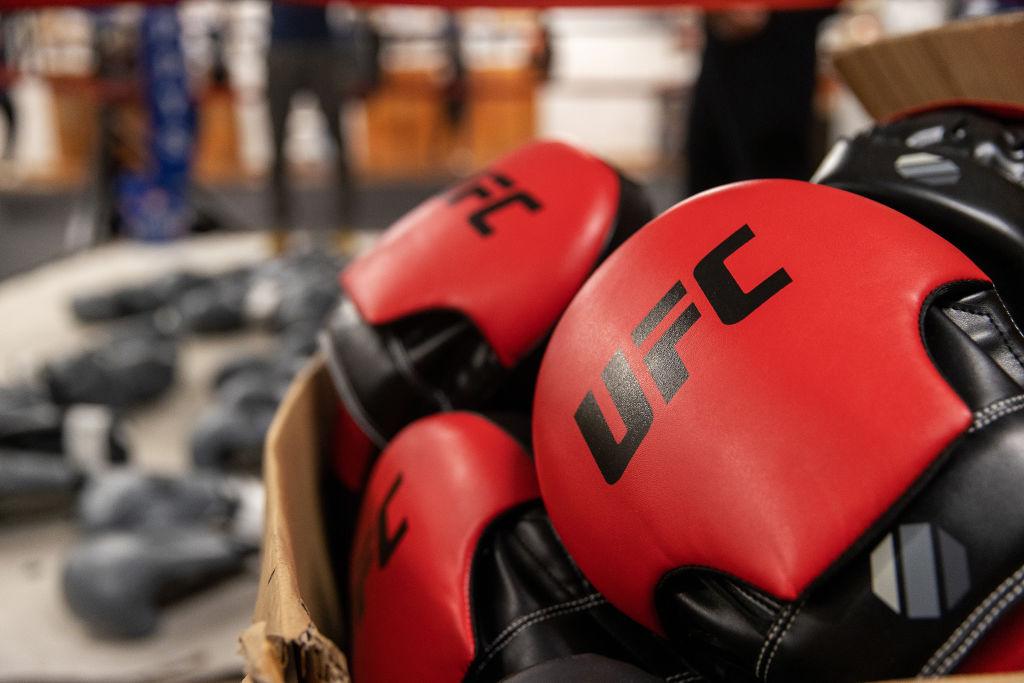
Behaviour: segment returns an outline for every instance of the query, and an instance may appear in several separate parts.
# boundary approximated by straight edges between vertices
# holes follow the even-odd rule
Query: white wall
[[[567,139],[605,157],[630,165],[653,164],[661,155],[665,137],[666,96],[692,84],[699,68],[699,55],[692,49],[685,48],[680,39],[686,24],[693,21],[693,14],[684,11],[648,12],[632,10],[556,10],[548,14],[555,50],[552,79],[540,94],[538,110],[538,132],[540,136]]]

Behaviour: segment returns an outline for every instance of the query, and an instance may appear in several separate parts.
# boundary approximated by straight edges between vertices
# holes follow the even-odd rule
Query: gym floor
[[[69,517],[4,523],[0,531],[0,606],[0,681],[166,681],[238,679],[241,669],[236,636],[249,622],[256,591],[256,568],[175,605],[164,613],[156,636],[136,641],[103,641],[90,636],[64,605],[60,582],[64,555],[77,536],[74,520]],[[267,241],[263,235],[251,232],[198,237],[159,247],[123,241],[57,260],[0,283],[0,319],[9,321],[0,337],[0,384],[17,380],[42,362],[100,342],[107,332],[74,322],[67,306],[72,294],[146,280],[178,268],[216,272],[267,257]],[[126,414],[126,433],[134,463],[146,471],[183,472],[190,463],[188,441],[195,420],[210,400],[209,383],[215,369],[233,357],[270,349],[270,338],[256,331],[186,339],[180,350],[178,380],[171,392],[156,402]]]
[[[70,192],[65,189],[51,192],[20,189],[0,189],[0,236],[4,240],[0,255],[0,280],[16,273],[25,271],[75,249],[77,236],[73,234],[81,219],[88,216],[93,208],[86,189]],[[360,195],[359,224],[370,229],[384,228],[408,210],[443,187],[444,180],[431,181],[392,181],[367,185]],[[222,219],[232,231],[245,230],[250,226],[264,225],[267,210],[265,188],[258,184],[220,187],[204,192],[204,197],[218,217]],[[295,188],[294,204],[298,212],[295,222],[299,229],[338,229],[331,221],[334,204],[329,188],[321,186]]]
[[[25,271],[74,250],[74,226],[83,214],[88,215],[90,208],[86,192],[50,192],[0,189],[0,236],[4,240],[0,253],[0,281],[14,274]],[[446,179],[367,182],[362,189],[358,208],[358,224],[369,230],[381,230],[447,184]],[[267,207],[265,187],[257,183],[211,189],[205,194],[228,225],[235,230],[264,225]],[[296,216],[296,227],[307,229],[337,229],[331,220],[334,204],[330,186],[321,185],[296,188],[294,204],[300,215]],[[663,210],[681,199],[679,178],[669,174],[659,174],[645,183],[657,210]]]

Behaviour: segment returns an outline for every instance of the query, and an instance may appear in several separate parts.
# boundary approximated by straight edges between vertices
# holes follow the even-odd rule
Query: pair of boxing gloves
[[[919,114],[839,145],[811,183],[769,180],[735,184],[691,198],[653,220],[639,190],[602,162],[558,142],[527,147],[412,212],[341,274],[344,297],[322,336],[329,365],[343,403],[337,433],[337,474],[359,506],[349,568],[350,654],[355,680],[857,680],[1024,668],[1024,507],[1024,342],[1014,322],[1024,315],[1018,291],[1024,244],[1023,127],[1009,111],[946,110]]]

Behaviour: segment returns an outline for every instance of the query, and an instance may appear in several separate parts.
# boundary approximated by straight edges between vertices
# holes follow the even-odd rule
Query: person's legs
[[[7,90],[0,90],[0,108],[6,120],[6,128],[5,139],[3,147],[0,151],[0,158],[5,159],[10,159],[13,155],[15,136],[16,138],[16,115],[13,103]]]
[[[760,123],[751,126],[751,156],[761,176],[802,179],[808,179],[817,161],[813,156],[812,135],[814,115],[813,104],[817,78],[817,36],[820,23],[828,14],[829,10],[773,12],[765,35],[766,50],[775,69],[761,77],[761,90],[757,96],[765,102],[761,112]]]
[[[287,163],[284,147],[287,118],[295,86],[293,82],[290,55],[282,53],[281,49],[272,46],[268,56],[267,71],[267,88],[272,138],[272,158],[270,179],[271,187],[271,214],[274,222],[273,229],[278,231],[290,228],[292,218],[287,179]]]
[[[684,189],[687,194],[695,194],[731,181],[735,174],[736,158],[742,151],[736,149],[738,142],[729,138],[725,133],[728,126],[722,119],[723,114],[720,93],[716,92],[719,86],[720,71],[713,57],[705,51],[702,69],[695,87],[689,118],[685,150],[687,166],[686,171],[687,184]]]
[[[816,41],[818,26],[828,11],[773,11],[765,28],[750,40],[720,46],[727,65],[721,86],[725,95],[721,104],[735,124],[735,132],[743,151],[742,162],[733,180],[752,178],[786,178],[807,179],[813,167],[810,147],[813,100],[817,70]]]
[[[337,189],[336,199],[338,212],[337,224],[344,229],[352,228],[357,190],[356,180],[349,161],[345,135],[341,118],[344,100],[343,93],[347,81],[344,70],[348,65],[343,63],[344,55],[326,49],[317,59],[316,76],[310,79],[310,85],[327,120],[329,133],[334,141],[337,153],[335,166]]]
[[[695,92],[688,149],[691,172],[691,192],[742,179],[778,177],[787,178],[807,178],[811,170],[810,139],[813,94],[816,80],[816,38],[818,25],[829,11],[773,11],[765,27],[755,34],[738,40],[726,40],[709,32],[704,53],[704,62]]]

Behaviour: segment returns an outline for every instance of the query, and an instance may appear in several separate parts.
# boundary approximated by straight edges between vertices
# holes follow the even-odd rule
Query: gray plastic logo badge
[[[928,523],[902,524],[894,533],[887,534],[871,553],[870,559],[873,593],[896,613],[915,619],[937,618],[956,605],[968,591],[970,583],[967,553],[963,546],[943,529]]]

